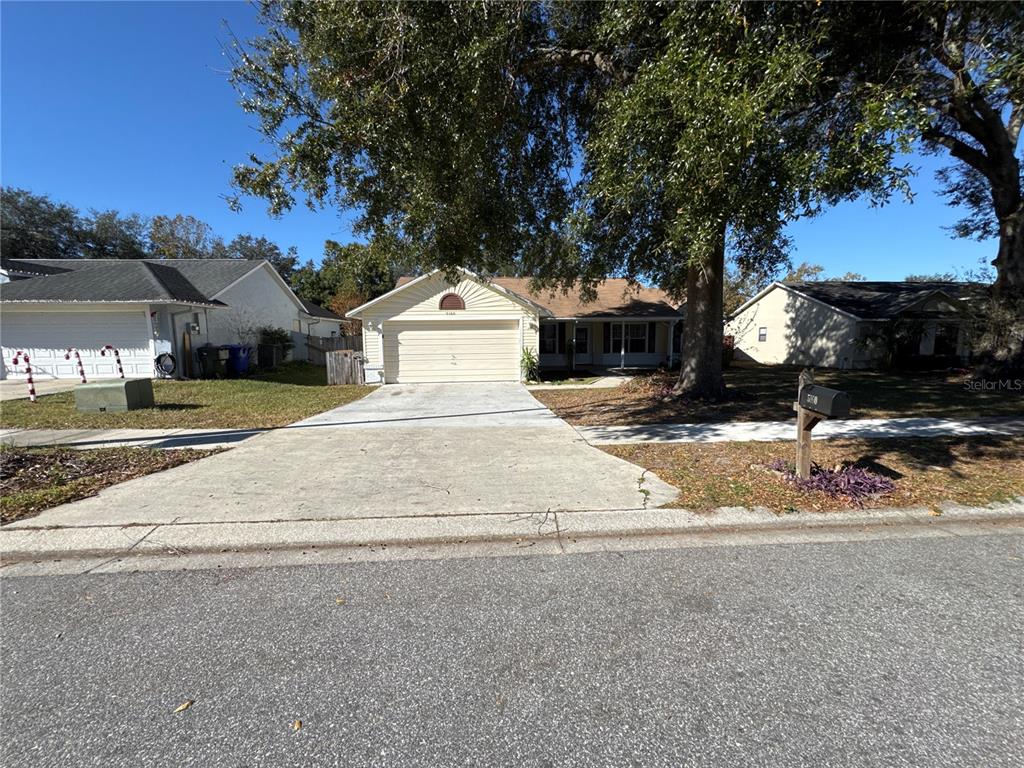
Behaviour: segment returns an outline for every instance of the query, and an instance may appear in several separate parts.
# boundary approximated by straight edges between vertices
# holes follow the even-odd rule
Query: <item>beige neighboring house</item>
[[[725,333],[734,338],[736,357],[766,364],[784,364],[842,368],[868,368],[880,365],[893,345],[885,340],[898,326],[902,340],[893,353],[904,363],[916,358],[966,359],[969,353],[965,337],[970,305],[985,296],[985,287],[979,284],[947,282],[863,282],[840,281],[800,282],[775,282],[739,307],[726,321]]]
[[[538,359],[542,370],[628,368],[649,368],[671,363],[678,352],[682,315],[663,291],[629,285],[625,279],[609,279],[600,284],[595,300],[583,304],[578,292],[532,292],[527,278],[484,278],[462,269],[454,284],[437,271],[414,278],[401,278],[394,290],[349,312],[346,317],[361,319],[367,383],[400,383],[522,380],[522,350],[530,350]]]

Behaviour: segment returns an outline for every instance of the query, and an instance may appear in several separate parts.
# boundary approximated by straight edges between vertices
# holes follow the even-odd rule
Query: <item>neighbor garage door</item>
[[[68,347],[79,350],[88,379],[117,377],[116,365],[111,355],[101,356],[99,351],[108,343],[118,348],[126,377],[150,377],[154,371],[150,352],[149,322],[146,310],[81,312],[75,311],[20,311],[4,306],[0,326],[0,337],[5,365],[5,373],[8,378],[23,378],[25,369],[22,364],[16,368],[11,365],[14,356],[19,349],[30,355],[34,378],[41,380],[55,378],[78,378],[74,357],[69,362],[63,358]]]
[[[390,383],[454,382],[465,381],[519,381],[519,321],[422,321],[418,322],[384,322],[385,382]]]

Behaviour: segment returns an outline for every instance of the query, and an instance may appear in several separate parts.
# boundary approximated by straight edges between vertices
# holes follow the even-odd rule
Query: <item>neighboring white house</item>
[[[64,360],[68,347],[79,350],[88,378],[116,377],[117,373],[112,356],[99,354],[107,344],[118,348],[126,376],[153,376],[155,356],[168,351],[178,362],[176,376],[199,374],[193,356],[200,345],[256,344],[257,329],[266,326],[320,336],[339,335],[343,319],[318,307],[303,304],[268,262],[261,260],[207,259],[189,260],[3,260],[0,277],[0,344],[3,361],[0,378],[25,376],[25,367],[11,365],[18,350],[29,354],[36,379],[77,377],[75,359]]]
[[[876,366],[887,354],[895,323],[903,328],[899,349],[890,350],[902,358],[919,357],[965,358],[968,353],[964,327],[969,319],[968,304],[982,295],[984,287],[976,284],[945,282],[899,282],[839,281],[793,282],[774,283],[742,305],[726,320],[725,333],[733,337],[737,358],[768,364],[785,364],[843,368],[864,368]]]
[[[596,299],[583,304],[577,291],[548,293],[530,291],[528,278],[484,278],[460,269],[460,279],[451,284],[440,271],[400,280],[394,290],[349,312],[348,317],[361,319],[367,382],[398,383],[466,381],[519,381],[522,377],[522,356],[525,349],[536,355],[542,368],[632,368],[670,364],[678,346],[678,329],[682,316],[663,291],[629,285],[625,279],[610,279],[599,285]]]

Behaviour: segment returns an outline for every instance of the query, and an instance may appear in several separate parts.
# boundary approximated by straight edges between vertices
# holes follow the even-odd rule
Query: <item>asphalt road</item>
[[[891,539],[854,543],[752,546],[531,557],[428,560],[251,569],[3,579],[2,722],[0,761],[4,766],[449,766],[748,766],[1017,766],[1024,751],[1023,536],[1006,534],[955,539]],[[187,711],[172,712],[184,700],[195,700]]]

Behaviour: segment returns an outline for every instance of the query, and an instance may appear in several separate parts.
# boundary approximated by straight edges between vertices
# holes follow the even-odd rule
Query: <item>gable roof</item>
[[[225,306],[223,303],[211,298],[206,290],[197,286],[186,274],[164,263],[136,260],[40,260],[41,264],[30,269],[49,269],[50,273],[11,281],[0,287],[0,300],[6,303],[92,303],[169,303],[208,306]],[[17,271],[20,265],[12,264],[11,271]]]
[[[975,283],[943,282],[851,281],[786,281],[781,284],[786,287],[862,319],[888,319],[905,314],[916,306],[939,294],[955,302],[980,298],[984,295],[985,286]]]
[[[464,268],[457,268],[457,271],[469,278],[520,305],[536,311],[541,315],[546,316],[550,314],[547,309],[527,298],[510,291],[503,287],[487,280]],[[439,273],[441,270],[433,270],[419,276],[403,276],[398,279],[395,288],[347,312],[345,317],[355,317],[371,306],[388,299],[411,286],[426,280]]]
[[[631,286],[628,280],[620,278],[608,278],[596,287],[597,295],[594,300],[585,304],[581,302],[578,284],[566,293],[555,290],[531,291],[529,278],[505,277],[493,277],[489,281],[479,277],[482,282],[502,289],[526,301],[542,310],[542,315],[561,319],[607,317],[680,317],[681,313],[664,291],[654,288]],[[402,276],[396,282],[396,290],[418,279],[410,276]]]
[[[984,298],[989,292],[988,286],[978,283],[936,281],[924,282],[884,281],[776,281],[737,308],[729,317],[734,318],[774,289],[783,289],[830,307],[855,319],[864,320],[884,320],[898,317],[935,315],[937,313],[917,312],[915,308],[933,298],[944,298],[954,304],[965,305],[972,301]],[[937,316],[949,316],[947,312],[940,312]]]

